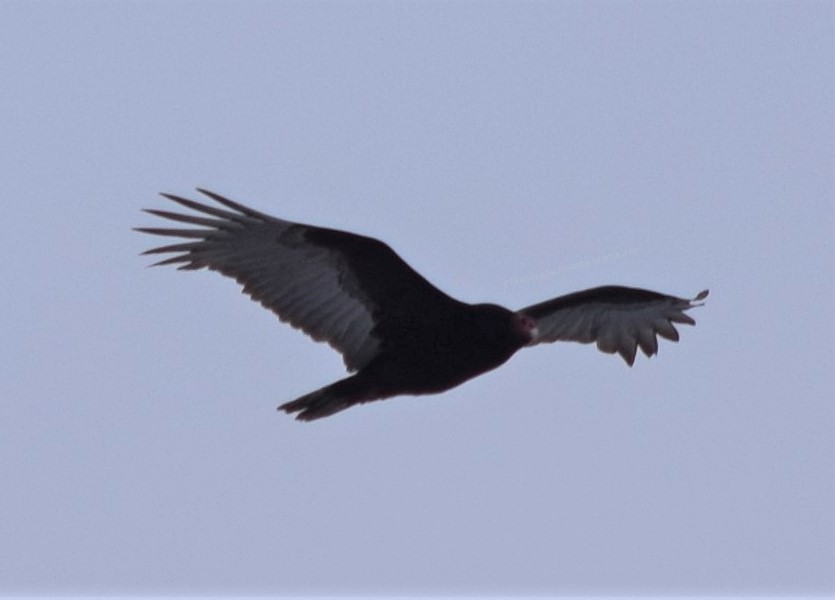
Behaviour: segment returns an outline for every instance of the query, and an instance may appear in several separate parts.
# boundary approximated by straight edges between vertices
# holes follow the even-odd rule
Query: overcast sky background
[[[834,3],[439,3],[96,3],[2,2],[0,9],[0,171],[4,225],[0,238],[0,593],[264,593],[829,594],[835,590],[835,316],[835,7]],[[588,346],[561,343],[522,351],[502,368],[440,396],[398,399],[355,408],[323,421],[302,425],[274,407],[344,376],[340,355],[284,325],[216,273],[151,269],[140,252],[160,241],[129,230],[160,223],[140,208],[172,208],[157,191],[190,195],[197,184],[284,218],[379,236],[438,287],[465,301],[494,301],[515,308],[602,283],[632,285],[689,297],[709,286],[712,294],[678,344],[662,341],[657,358],[639,356],[633,368]]]

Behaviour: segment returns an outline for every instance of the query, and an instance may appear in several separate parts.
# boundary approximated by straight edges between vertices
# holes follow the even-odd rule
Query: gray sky
[[[0,3],[0,157],[4,222],[0,266],[0,593],[271,593],[731,594],[832,593],[835,588],[834,294],[835,172],[835,3],[58,3]],[[515,308],[595,285],[624,283],[688,297],[708,286],[712,294],[678,344],[662,342],[659,355],[632,368],[587,346],[561,343],[522,351],[504,367],[440,396],[398,399],[362,407],[307,425],[275,412],[277,405],[344,376],[340,355],[282,324],[215,273],[151,269],[138,253],[158,241],[129,230],[156,222],[139,208],[168,208],[157,191],[188,194],[199,184],[278,216],[378,236],[439,287],[465,301],[494,301]]]

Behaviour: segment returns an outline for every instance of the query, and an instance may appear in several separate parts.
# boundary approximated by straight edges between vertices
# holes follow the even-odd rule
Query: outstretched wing
[[[243,291],[272,311],[282,320],[303,331],[318,341],[325,341],[341,353],[348,370],[357,370],[368,364],[379,352],[381,341],[375,330],[391,305],[403,304],[431,309],[432,303],[450,299],[415,271],[387,245],[379,240],[346,232],[300,224],[272,217],[205,190],[197,190],[230,210],[221,209],[169,194],[163,196],[181,205],[209,216],[145,209],[148,213],[171,220],[201,227],[185,229],[143,227],[136,230],[149,234],[185,238],[185,242],[154,248],[143,254],[175,254],[154,265],[178,264],[185,270],[208,268],[233,278],[244,286]]]
[[[596,342],[598,349],[607,353],[619,353],[630,366],[634,363],[637,347],[648,357],[657,353],[658,348],[657,335],[676,342],[680,336],[672,323],[695,325],[695,321],[684,312],[701,304],[708,294],[708,290],[704,290],[691,300],[674,297],[643,289],[615,286],[604,286],[562,296],[518,311],[536,319],[538,332],[530,345],[546,342],[567,341],[586,343]]]

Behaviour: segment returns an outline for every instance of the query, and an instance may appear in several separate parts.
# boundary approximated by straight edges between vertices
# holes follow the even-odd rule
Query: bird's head
[[[513,324],[514,330],[520,334],[524,338],[529,341],[534,341],[538,334],[538,329],[536,320],[528,315],[520,312],[513,313]]]

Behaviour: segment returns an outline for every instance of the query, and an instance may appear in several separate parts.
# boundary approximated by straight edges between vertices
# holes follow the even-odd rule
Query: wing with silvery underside
[[[185,270],[208,268],[234,279],[243,285],[243,291],[291,325],[302,330],[316,340],[328,343],[342,354],[347,368],[352,371],[361,369],[377,356],[382,340],[374,334],[380,318],[385,318],[387,307],[401,302],[431,310],[433,301],[451,300],[415,271],[386,244],[376,239],[347,232],[296,223],[272,217],[200,188],[199,191],[224,207],[219,208],[170,194],[161,195],[198,214],[185,214],[153,209],[145,210],[155,216],[199,227],[185,229],[146,227],[136,229],[145,233],[185,239],[180,243],[150,249],[144,254],[174,254],[154,265],[176,265]]]
[[[538,333],[530,345],[546,342],[569,341],[584,343],[596,342],[598,349],[607,353],[618,353],[631,366],[634,362],[638,347],[648,357],[658,353],[657,335],[673,341],[678,341],[679,335],[674,323],[694,325],[695,321],[684,312],[699,305],[708,296],[708,290],[704,290],[692,299],[684,299],[642,289],[617,286],[604,286],[570,294],[531,306],[519,311],[536,319]]]

